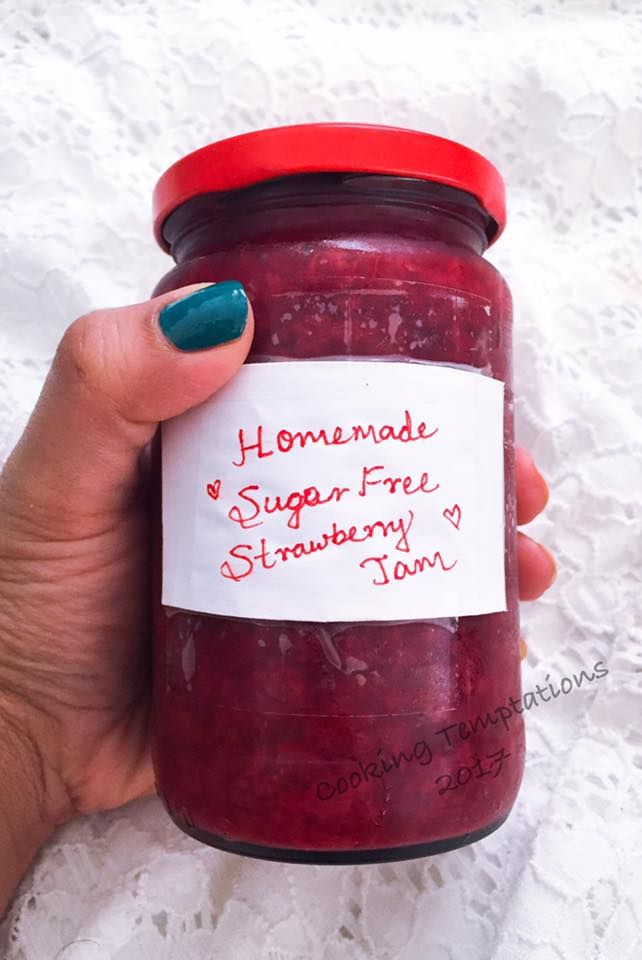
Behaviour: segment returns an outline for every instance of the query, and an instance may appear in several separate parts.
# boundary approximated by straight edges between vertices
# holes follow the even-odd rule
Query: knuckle
[[[61,378],[65,383],[73,385],[85,396],[125,418],[136,417],[137,398],[142,372],[140,354],[131,335],[131,316],[119,309],[94,311],[82,316],[72,323],[63,336],[54,363]]]
[[[63,336],[57,352],[56,361],[64,369],[65,373],[70,374],[83,385],[93,387],[100,386],[105,365],[104,316],[99,312],[93,312],[82,316],[72,323]]]

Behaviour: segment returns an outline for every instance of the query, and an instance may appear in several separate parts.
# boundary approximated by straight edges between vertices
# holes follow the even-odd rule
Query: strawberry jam
[[[158,789],[173,820],[187,833],[219,848],[262,858],[315,863],[361,863],[428,855],[480,839],[503,823],[515,799],[522,774],[524,749],[520,697],[511,366],[511,298],[503,278],[481,255],[503,228],[503,190],[499,176],[487,160],[459,145],[417,132],[354,125],[314,125],[254,133],[209,146],[177,163],[161,180],[156,192],[157,236],[177,264],[156,287],[156,294],[196,282],[242,281],[255,311],[256,332],[248,363],[294,363],[303,359],[404,361],[455,366],[504,383],[503,450],[506,609],[473,616],[453,615],[437,619],[358,622],[243,619],[165,607],[161,601],[162,562],[159,535],[154,593],[154,760]]]

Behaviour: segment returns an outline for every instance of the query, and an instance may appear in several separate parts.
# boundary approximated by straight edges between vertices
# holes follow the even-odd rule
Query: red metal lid
[[[168,249],[162,233],[164,221],[182,203],[202,193],[234,190],[279,177],[308,173],[343,172],[386,174],[437,182],[457,188],[475,196],[483,208],[498,225],[490,239],[491,244],[499,236],[505,225],[505,187],[499,171],[482,155],[454,141],[417,131],[385,126],[342,123],[321,123],[280,127],[247,133],[210,144],[187,155],[172,165],[159,179],[153,194],[154,233],[161,247]]]

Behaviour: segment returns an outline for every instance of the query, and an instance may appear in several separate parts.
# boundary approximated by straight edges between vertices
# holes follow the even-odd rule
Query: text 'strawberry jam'
[[[256,132],[207,146],[176,163],[160,180],[155,193],[156,237],[176,262],[154,294],[198,282],[241,281],[253,305],[257,330],[247,365],[221,394],[163,429],[163,545],[158,548],[155,580],[154,759],[158,789],[174,821],[187,833],[216,847],[256,857],[314,863],[360,863],[428,855],[478,840],[502,824],[515,800],[523,769],[523,725],[516,702],[520,695],[511,366],[511,298],[503,278],[481,255],[504,227],[504,192],[500,175],[484,158],[461,145],[422,133],[385,127],[319,124]]]

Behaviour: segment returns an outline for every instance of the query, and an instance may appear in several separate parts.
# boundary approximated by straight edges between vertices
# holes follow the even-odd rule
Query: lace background
[[[0,258],[0,454],[6,457],[26,420],[61,332],[74,317],[93,306],[125,304],[145,297],[170,264],[151,238],[149,205],[152,186],[163,169],[183,153],[223,136],[287,122],[353,120],[417,127],[463,141],[490,156],[507,177],[510,225],[491,257],[508,279],[516,302],[517,437],[532,449],[552,488],[551,506],[531,530],[556,552],[560,570],[556,585],[543,601],[523,608],[524,634],[530,650],[523,668],[525,690],[605,660],[609,676],[529,712],[528,763],[519,801],[503,829],[475,846],[427,860],[379,866],[343,867],[290,866],[252,861],[204,848],[177,832],[154,799],[71,824],[51,841],[26,878],[0,934],[0,952],[6,960],[471,960],[638,960],[642,955],[642,798],[641,536],[639,503],[642,486],[642,223],[642,3],[637,0],[451,0],[448,4],[415,0],[189,0],[48,2],[0,2],[3,97],[0,107]]]

